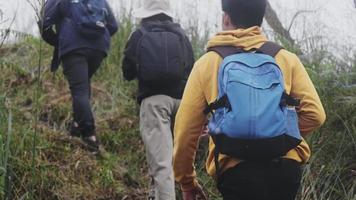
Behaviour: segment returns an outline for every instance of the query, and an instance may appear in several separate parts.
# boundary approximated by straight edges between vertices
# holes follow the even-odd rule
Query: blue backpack
[[[91,38],[94,39],[100,37],[105,33],[106,29],[107,19],[109,12],[107,8],[106,0],[69,0],[69,6],[71,15],[71,19],[80,34],[87,38]]]
[[[224,154],[239,159],[257,161],[270,160],[284,156],[290,150],[298,146],[302,139],[299,131],[297,114],[294,106],[299,106],[299,100],[293,98],[285,93],[284,81],[282,73],[279,67],[276,63],[274,57],[282,48],[274,43],[268,42],[255,52],[246,52],[235,47],[215,47],[208,50],[217,52],[224,59],[220,67],[218,77],[218,100],[206,107],[205,114],[213,113],[208,125],[210,133],[216,147],[215,151],[216,163],[219,153]]]

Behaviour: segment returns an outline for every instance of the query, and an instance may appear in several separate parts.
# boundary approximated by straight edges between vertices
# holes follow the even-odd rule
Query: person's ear
[[[223,20],[222,25],[223,23],[223,29],[227,30],[230,29],[232,25],[230,16],[228,14],[224,12],[223,15]]]

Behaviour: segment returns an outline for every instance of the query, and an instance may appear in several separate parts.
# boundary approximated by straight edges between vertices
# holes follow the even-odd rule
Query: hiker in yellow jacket
[[[215,145],[211,139],[209,146],[209,154],[206,164],[207,172],[218,181],[218,188],[225,200],[267,200],[271,199],[282,200],[294,200],[301,181],[301,165],[307,162],[311,154],[308,144],[303,138],[301,143],[295,148],[286,153],[283,157],[269,161],[253,162],[245,161],[220,154],[218,159],[220,175],[216,177],[216,166],[214,160],[214,153]],[[174,158],[173,163],[176,182],[180,183],[183,194],[185,200],[192,200],[199,196],[205,198],[201,187],[197,181],[194,164],[196,152],[203,125],[206,123],[207,117],[203,112],[207,105],[215,101],[218,96],[218,71],[223,59],[220,55],[212,51],[202,56],[195,64],[186,86],[180,107],[176,117],[174,136]],[[266,6],[266,0],[222,0],[224,14],[223,19],[223,32],[219,33],[208,42],[207,47],[228,46],[239,47],[246,51],[258,49],[268,40],[261,32],[261,28]],[[281,49],[274,58],[283,75],[286,93],[300,100],[300,105],[296,107],[298,117],[300,134],[304,137],[323,124],[326,117],[323,107],[314,86],[303,65],[296,55],[286,50]]]

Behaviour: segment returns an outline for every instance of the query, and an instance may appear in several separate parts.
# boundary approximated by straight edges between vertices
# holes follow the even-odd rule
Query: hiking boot
[[[152,190],[149,192],[148,200],[155,200],[155,190],[153,189],[154,190],[150,189]]]
[[[155,193],[154,180],[152,176],[151,178],[151,182],[150,189],[148,197],[148,200],[155,200]]]
[[[100,153],[100,146],[101,146],[99,141],[98,140],[95,136],[91,136],[87,137],[82,137],[82,141],[86,144],[87,149],[92,153],[95,154],[95,155]]]
[[[69,124],[68,123],[67,129],[69,133],[70,136],[75,137],[81,137],[81,131],[79,127],[79,124],[77,122],[73,121]]]

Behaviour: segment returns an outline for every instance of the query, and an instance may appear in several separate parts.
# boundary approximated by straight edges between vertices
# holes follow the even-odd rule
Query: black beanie
[[[265,11],[267,0],[221,0],[222,4],[222,10],[228,14],[232,20],[234,24],[235,25],[239,27],[246,28],[253,26],[259,26],[262,24],[263,18]]]
[[[230,11],[228,10],[230,3],[231,0],[222,0],[222,10],[225,12]]]
[[[253,4],[257,7],[261,6],[265,6],[267,0],[235,0],[222,0],[222,10],[226,12],[232,11],[231,9],[235,8],[238,5],[245,4],[243,3]]]

